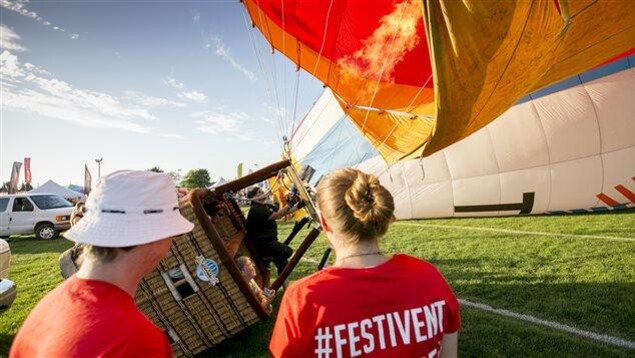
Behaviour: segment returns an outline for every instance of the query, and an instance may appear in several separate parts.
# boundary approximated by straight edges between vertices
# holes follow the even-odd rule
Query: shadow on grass
[[[268,345],[275,320],[273,317],[265,321],[260,322],[239,333],[216,346],[196,355],[196,357],[270,357],[268,350]]]
[[[268,346],[269,341],[281,299],[281,295],[278,295],[273,303],[274,310],[271,316],[266,320],[256,323],[245,330],[209,349],[196,355],[196,357],[270,357]]]
[[[587,339],[583,339],[571,334],[551,329],[510,318],[502,317],[470,308],[461,308],[462,326],[459,336],[459,356],[464,357],[614,357],[627,357],[632,356],[632,351]]]
[[[1,334],[0,335],[0,356],[5,357],[7,357],[9,349],[14,337],[13,335]]]
[[[469,259],[465,260],[431,260],[443,273],[458,297],[476,302],[488,304],[494,307],[532,315],[545,320],[550,320],[603,334],[613,335],[630,340],[635,340],[635,299],[635,285],[631,282],[600,282],[596,283],[582,282],[570,282],[559,275],[544,275],[537,277],[530,272],[512,275],[503,267],[497,271],[465,271],[466,267],[478,267],[479,260]]]

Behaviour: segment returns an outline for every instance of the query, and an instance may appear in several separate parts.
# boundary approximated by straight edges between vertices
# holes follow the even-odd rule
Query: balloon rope
[[[406,109],[405,112],[409,112],[414,103],[416,99],[420,94],[425,86],[429,83],[432,78],[432,73],[424,84],[425,85],[421,86],[419,90],[414,97]],[[385,137],[381,143],[377,148],[378,148],[386,143],[386,142],[398,127],[398,123],[396,121],[392,129]]]
[[[315,124],[319,122],[319,118],[321,118],[324,113],[324,112],[330,103],[333,99],[333,96],[331,96],[328,101],[323,107],[318,115],[317,114],[318,119],[317,119],[311,123],[308,129],[302,133],[301,137],[295,142],[291,144],[291,148],[293,151],[293,148],[297,147],[308,135],[311,130],[314,126]]]
[[[386,56],[386,58],[382,65],[381,75],[378,77],[376,85],[372,95],[371,100],[368,106],[364,120],[360,129],[362,135],[369,116],[370,111],[372,110],[372,106],[379,88],[382,79],[390,56]],[[393,34],[391,42],[388,51],[389,54],[392,50],[395,40],[397,36],[397,32],[400,27],[396,27],[395,31]],[[403,12],[401,12],[399,20],[400,25],[403,17]],[[350,155],[349,158],[347,161],[350,160]]]
[[[272,71],[273,93],[275,97],[275,104],[277,107],[278,112],[277,115],[277,119],[279,122],[279,136],[282,137],[286,132],[285,128],[284,111],[280,105],[278,86],[278,82],[276,74],[275,47],[274,47],[270,29],[269,24],[269,20],[265,17],[263,21],[263,13],[262,8],[260,5],[260,0],[257,0],[258,13],[260,21],[265,25],[271,46]]]
[[[275,100],[274,104],[277,108],[276,119],[278,122],[278,131],[279,137],[283,136],[285,132],[284,127],[282,116],[283,116],[283,110],[281,109],[279,97],[278,92],[278,88],[277,79],[275,75],[275,49],[273,44],[273,40],[271,34],[268,20],[264,16],[262,9],[260,5],[260,1],[258,0],[257,3],[258,11],[258,15],[261,23],[265,25],[271,46],[272,66],[271,76],[272,86],[272,92]],[[263,69],[264,72],[264,66]]]
[[[372,107],[374,101],[377,93],[386,68],[386,63],[387,65],[390,56],[386,56],[386,58],[383,64],[380,76],[378,77],[376,85],[368,107]],[[393,34],[390,46],[387,53],[391,53],[394,43],[397,36],[398,29],[401,27],[396,27],[394,34]],[[360,130],[363,134],[363,131],[367,122],[369,114],[371,109],[369,108],[366,113],[364,121]],[[403,12],[401,12],[399,20],[400,26],[403,16]]]
[[[283,113],[284,123],[290,122],[290,118],[284,118],[289,116],[286,110],[287,106],[287,100],[288,98],[287,93],[287,89],[286,72],[283,67],[282,72],[282,77],[283,99],[284,103],[283,104],[283,108],[285,109],[285,113]],[[284,4],[285,0],[280,0],[281,5],[282,27],[282,53],[286,55],[286,35],[285,37],[286,31],[285,11]],[[287,128],[283,128],[285,135],[288,133]]]
[[[292,136],[293,134],[292,132],[294,128],[296,120],[298,100],[299,92],[300,77],[300,73],[298,70],[296,73],[296,81],[295,92],[294,107],[293,111],[291,124],[289,128],[289,135]]]
[[[249,25],[245,14],[243,11],[243,17],[245,25],[247,30],[254,54],[257,60],[262,77],[265,83],[265,87],[268,94],[272,103],[276,104],[273,94],[273,90],[268,77],[264,68],[263,60],[256,42],[254,34],[252,29]],[[280,118],[276,118],[277,133],[278,132],[277,140],[280,146],[282,152],[283,148],[282,135],[283,134],[279,119]],[[262,21],[262,17],[259,13],[260,20]],[[280,111],[278,105],[278,114]],[[247,8],[244,9],[248,12]]]
[[[271,59],[272,65],[271,67],[272,77],[274,85],[274,92],[276,103],[278,110],[278,117],[282,131],[283,136],[286,132],[286,121],[284,117],[285,115],[286,109],[280,105],[281,102],[279,98],[279,84],[276,72],[276,58],[275,53],[271,53]]]
[[[424,87],[425,88],[426,87],[432,78],[433,76],[432,72],[429,77],[425,83],[420,87],[418,91],[413,98],[409,105],[406,107],[405,112],[410,112],[413,106],[415,101],[421,93]]]
[[[328,27],[330,18],[330,15],[333,3],[333,0],[330,0],[329,6],[328,8],[324,26],[324,31],[318,57],[311,75],[315,76],[324,48],[328,31]],[[297,112],[298,97],[299,89],[300,75],[298,70],[298,74],[296,80],[295,98],[293,115],[292,120],[293,121],[290,130],[294,132],[290,134],[290,140],[292,139],[296,129],[295,124]],[[306,137],[307,131],[298,142],[295,143],[296,147],[300,141]],[[298,55],[298,64],[300,60]],[[324,110],[323,108],[321,114]],[[306,118],[306,116],[302,119]],[[292,148],[292,146],[289,147]]]
[[[420,157],[420,165],[422,172],[422,179],[420,180],[424,181],[426,176],[426,174],[424,166],[423,157]]]
[[[325,21],[324,28],[324,32],[317,60],[313,69],[312,74],[314,76],[319,64],[320,59],[321,61],[321,56],[324,48],[328,30],[328,26],[330,17],[331,9],[333,4],[333,0],[330,0],[329,6],[327,11],[327,15]]]
[[[289,138],[289,142],[292,142],[295,137],[296,134],[306,119],[308,115],[316,105],[317,101],[314,101],[309,110],[305,112],[298,124],[293,126],[292,132]]]

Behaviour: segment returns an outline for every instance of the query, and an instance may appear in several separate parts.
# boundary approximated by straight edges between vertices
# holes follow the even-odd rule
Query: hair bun
[[[325,220],[334,231],[341,233],[353,242],[374,240],[384,235],[387,231],[389,226],[394,219],[394,200],[389,191],[383,187],[375,176],[366,174],[356,169],[350,168],[343,168],[327,174],[320,182],[317,189],[317,203]]]
[[[391,220],[393,214],[394,206],[392,202],[392,198],[376,177],[359,171],[357,176],[345,194],[345,201],[347,205],[351,210],[355,218],[364,224],[371,223],[383,223]],[[387,193],[391,202],[387,204]]]

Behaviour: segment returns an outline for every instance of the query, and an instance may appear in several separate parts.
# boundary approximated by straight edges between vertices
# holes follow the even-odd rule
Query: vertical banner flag
[[[90,173],[86,164],[85,165],[84,185],[84,192],[87,196],[90,193],[91,189],[92,177]]]
[[[29,157],[25,158],[24,159],[25,178],[24,180],[25,184],[30,184],[32,180],[31,174],[30,163],[31,158],[27,158]]]
[[[241,178],[243,175],[243,163],[239,163],[237,169],[237,179]]]
[[[8,191],[9,194],[14,194],[17,192],[18,188],[19,176],[22,163],[18,162],[14,162],[13,165]]]

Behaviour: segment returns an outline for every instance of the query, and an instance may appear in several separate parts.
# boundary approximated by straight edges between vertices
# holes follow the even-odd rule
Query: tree
[[[180,183],[182,178],[181,177],[180,173],[177,171],[171,171],[167,173],[174,181],[177,185]]]
[[[188,171],[180,185],[187,189],[201,188],[205,188],[211,185],[210,176],[206,169],[195,169]]]
[[[158,173],[162,173],[164,172],[161,168],[157,166],[154,166],[150,168],[147,170],[153,172]]]

